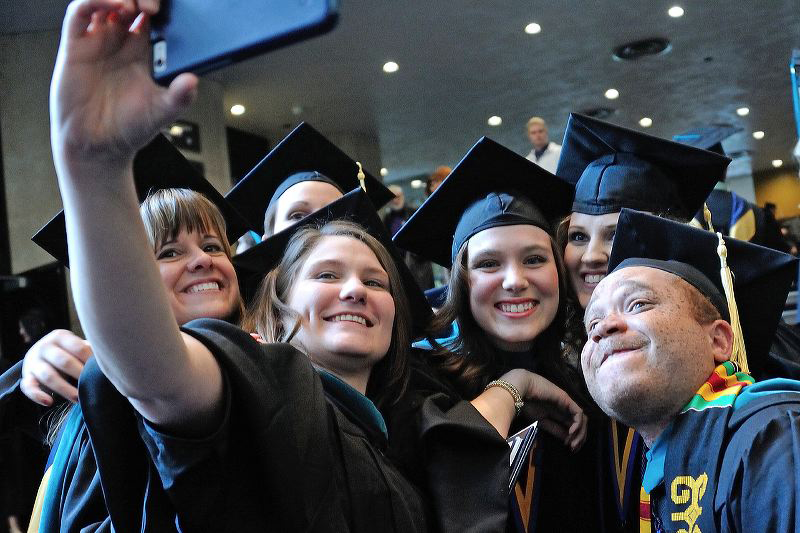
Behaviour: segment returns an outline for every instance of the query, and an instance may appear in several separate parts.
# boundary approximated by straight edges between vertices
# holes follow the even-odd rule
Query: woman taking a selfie
[[[373,442],[346,424],[374,420],[359,432],[368,432],[381,425],[367,398],[373,371],[386,359],[391,379],[403,374],[391,345],[398,346],[408,312],[398,268],[362,230],[332,226],[300,232],[288,245],[274,282],[278,299],[296,312],[298,321],[280,312],[279,333],[292,332],[291,344],[258,344],[249,334],[222,321],[196,321],[179,330],[172,316],[154,261],[147,257],[146,236],[138,216],[129,168],[134,151],[191,103],[198,79],[182,74],[165,90],[154,85],[148,74],[146,21],[126,2],[82,0],[69,5],[52,87],[51,108],[54,155],[65,209],[76,303],[98,366],[136,411],[140,436],[148,450],[155,479],[147,475],[144,508],[109,509],[116,528],[125,531],[135,517],[146,522],[140,528],[161,531],[177,527],[187,531],[245,531],[271,528],[288,531],[425,531],[425,516],[419,496],[373,449]],[[89,391],[102,389],[97,373],[87,379]],[[155,3],[140,2],[138,7],[151,14],[158,8]],[[332,375],[327,379],[315,370],[312,361]],[[112,110],[114,120],[107,120],[101,110]],[[316,308],[316,293],[327,295]]]

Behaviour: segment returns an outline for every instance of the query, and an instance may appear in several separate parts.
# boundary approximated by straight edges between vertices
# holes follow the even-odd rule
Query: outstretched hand
[[[160,0],[75,0],[69,5],[63,24],[60,44],[51,86],[50,104],[52,145],[56,156],[66,158],[66,163],[90,160],[120,167],[129,164],[136,152],[153,138],[160,128],[177,118],[195,98],[198,79],[192,74],[183,74],[174,79],[168,88],[160,87],[152,80],[150,70],[149,17],[158,11]]]

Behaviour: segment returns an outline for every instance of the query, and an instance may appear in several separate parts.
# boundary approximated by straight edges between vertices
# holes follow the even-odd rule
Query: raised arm
[[[168,302],[138,210],[138,202],[132,178],[132,162],[136,151],[150,141],[162,126],[170,122],[194,100],[198,78],[189,74],[178,76],[166,90],[153,83],[149,71],[148,16],[158,10],[158,0],[98,0],[77,0],[68,5],[50,93],[51,133],[54,160],[66,218],[73,290],[80,319],[101,369],[144,417],[158,425],[201,432],[215,423],[222,396],[222,380],[219,368],[210,352],[196,340],[181,334]]]

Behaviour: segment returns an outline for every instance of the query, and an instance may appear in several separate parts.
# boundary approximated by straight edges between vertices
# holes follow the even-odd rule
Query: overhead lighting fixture
[[[524,31],[528,34],[537,34],[541,32],[541,27],[538,23],[532,22],[527,25],[526,26]]]
[[[672,6],[668,11],[668,15],[673,18],[678,18],[684,15],[684,10],[682,7],[678,6]]]
[[[380,174],[383,178],[384,177],[388,175],[388,169],[384,167],[383,166],[380,170]]]
[[[644,117],[639,120],[640,127],[641,126],[646,128],[652,126],[653,122],[651,118],[647,117]]]
[[[737,115],[742,116],[746,116],[748,115],[750,111],[749,108],[745,107],[741,107],[736,110]]]
[[[783,165],[783,161],[779,159],[776,159],[772,161],[772,166],[776,168],[778,168],[782,166]]]
[[[184,131],[183,127],[178,124],[174,124],[170,127],[169,131],[170,135],[174,136],[175,137],[179,137],[183,135]]]
[[[421,188],[423,185],[423,184],[422,180],[418,179],[415,179],[410,182],[411,187],[415,189]]]
[[[613,88],[607,89],[604,94],[606,98],[611,100],[615,99],[619,97],[619,91]]]
[[[238,104],[234,104],[230,109],[231,114],[237,116],[239,116],[245,113],[246,109],[244,105]]]
[[[393,73],[398,71],[399,67],[397,63],[393,61],[388,61],[390,62],[386,62],[383,66],[383,71],[386,73]]]
[[[298,116],[302,114],[303,110],[302,106],[298,105],[294,105],[291,109],[291,113],[296,116]]]
[[[496,127],[501,125],[502,123],[502,118],[498,116],[491,116],[487,121],[488,125],[491,126]]]
[[[752,134],[753,137],[758,140],[763,139],[765,135],[765,133],[766,132],[758,130],[760,131],[754,131]]]

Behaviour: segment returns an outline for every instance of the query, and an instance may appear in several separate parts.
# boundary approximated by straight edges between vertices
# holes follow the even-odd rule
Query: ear
[[[715,362],[719,364],[729,360],[733,349],[733,331],[731,325],[726,321],[719,319],[711,323],[708,330],[711,342]]]

